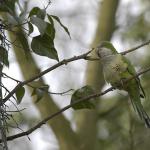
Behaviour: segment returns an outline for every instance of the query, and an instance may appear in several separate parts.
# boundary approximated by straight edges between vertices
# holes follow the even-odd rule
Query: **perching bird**
[[[145,93],[141,85],[140,80],[138,77],[131,79],[133,80],[127,81],[127,79],[134,77],[136,74],[136,72],[133,66],[128,59],[124,56],[118,53],[114,47],[110,42],[104,41],[100,43],[101,44],[97,47],[96,51],[99,58],[100,58],[103,70],[104,77],[106,81],[116,88],[120,90],[124,90],[128,92],[129,95],[134,109],[138,114],[142,121],[143,120],[144,121],[146,126],[149,128],[150,128],[150,119],[146,112],[145,111],[141,103],[140,97],[145,97]]]

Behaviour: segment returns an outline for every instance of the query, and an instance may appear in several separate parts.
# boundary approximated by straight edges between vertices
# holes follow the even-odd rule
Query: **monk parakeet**
[[[136,72],[133,66],[128,59],[124,56],[118,53],[114,47],[110,42],[104,41],[100,43],[101,44],[97,47],[96,51],[99,58],[100,58],[103,70],[103,72],[105,80],[113,86],[120,90],[124,90],[128,92],[129,95],[134,109],[138,114],[141,119],[141,120],[145,121],[145,125],[149,128],[150,128],[150,119],[146,112],[145,111],[141,103],[140,97],[145,97],[145,93],[141,85],[140,81],[141,80],[137,77],[127,82],[122,82],[130,78],[131,78],[136,75]],[[121,84],[118,86],[119,82]]]

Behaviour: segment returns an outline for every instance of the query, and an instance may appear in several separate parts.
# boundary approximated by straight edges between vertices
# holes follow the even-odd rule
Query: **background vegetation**
[[[4,67],[3,72],[16,79],[24,81],[29,79],[49,67],[57,63],[57,57],[56,50],[60,60],[87,52],[90,48],[95,47],[103,40],[111,41],[120,52],[131,48],[149,40],[150,20],[150,7],[149,0],[139,0],[135,1],[115,0],[89,1],[91,0],[75,1],[70,0],[62,1],[58,0],[50,2],[47,8],[48,2],[35,1],[19,1],[19,6],[16,0],[12,1],[16,7],[12,7],[12,5],[7,5],[7,8],[11,8],[12,12],[11,14],[3,8],[4,4],[10,4],[9,0],[0,2],[0,10],[2,22],[9,25],[6,29],[6,36],[11,43],[11,47],[8,52],[10,68]],[[136,115],[130,104],[129,98],[126,93],[119,91],[113,91],[100,98],[95,100],[96,105],[96,109],[88,109],[76,110],[70,109],[48,121],[47,123],[29,135],[30,141],[27,136],[8,141],[8,147],[15,150],[24,149],[37,149],[44,150],[48,149],[73,150],[120,150],[147,150],[150,145],[149,141],[150,131],[144,125]],[[15,104],[20,110],[26,108],[25,110],[11,114],[12,116],[8,122],[10,126],[7,136],[13,135],[29,129],[48,116],[58,111],[62,108],[70,103],[71,96],[74,90],[78,89],[86,85],[91,85],[96,92],[104,91],[108,85],[105,85],[99,61],[94,61],[78,60],[56,69],[37,80],[30,83],[30,86],[25,86],[26,94],[19,105]],[[150,59],[149,46],[146,46],[127,55],[138,71],[146,69],[150,63]],[[61,20],[51,17],[46,19],[47,23],[49,20],[49,30],[43,30],[44,22],[31,18],[30,23],[34,24],[34,32],[28,36],[24,33],[33,31],[31,25],[24,23],[29,11],[35,17],[42,18],[43,13],[38,14],[37,11],[31,11],[34,7],[38,7],[44,10],[45,5],[47,14],[58,16]],[[149,115],[150,113],[150,94],[149,78],[150,74],[149,72],[141,76],[142,83],[147,95],[146,99],[142,102]],[[37,44],[49,42],[54,48],[50,53],[41,53],[53,59],[37,55],[37,45]],[[3,82],[7,88],[11,91],[16,84],[16,82],[4,77]],[[46,37],[42,42],[41,38],[38,42],[33,43],[33,37],[45,34],[54,39],[46,42]],[[46,92],[42,93],[35,91],[36,88],[43,87],[47,90],[44,85],[49,85],[49,92],[58,92],[54,94]],[[8,110],[16,110],[14,105],[15,101],[11,99],[5,104],[9,105]],[[68,90],[71,90],[64,94],[57,94]],[[18,22],[14,22],[15,16],[18,20]],[[70,32],[71,39],[67,36]],[[32,53],[27,51],[32,48]],[[17,62],[17,67],[13,64]],[[91,55],[94,57],[94,53]]]

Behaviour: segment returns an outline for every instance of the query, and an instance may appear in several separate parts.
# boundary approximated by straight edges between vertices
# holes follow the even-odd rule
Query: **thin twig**
[[[51,0],[49,0],[47,6],[46,5],[45,10],[48,8],[51,3]]]
[[[150,44],[150,40],[137,46],[133,48],[127,50],[119,53],[120,54],[125,55],[138,49],[149,44]],[[96,61],[99,60],[97,61],[101,60],[98,58],[94,58],[90,56],[88,56],[87,55],[86,60],[92,61]]]
[[[48,92],[49,94],[58,95],[63,95],[67,94],[75,89],[70,89],[62,92]]]
[[[140,45],[125,51],[120,53],[120,54],[125,55],[128,53],[129,53],[138,49],[146,45],[149,45],[150,44],[150,40],[146,42],[141,44]]]
[[[89,54],[95,49],[93,49],[89,51],[88,52],[81,55],[72,57],[73,58],[65,59],[61,61],[49,68],[43,71],[37,75],[23,82],[21,82],[7,95],[4,99],[4,103],[15,93],[17,89],[37,79],[41,77],[47,73],[63,65],[65,65],[70,62],[77,60],[82,59],[88,60],[89,58],[88,54]],[[120,53],[120,54],[124,55],[137,49],[144,46],[149,44],[150,42],[150,40],[138,46],[128,50]]]
[[[22,108],[24,109],[15,110],[11,110],[13,111],[9,110],[5,111],[8,113],[11,112],[12,113],[20,111],[19,112],[26,110],[25,109],[27,108]]]
[[[41,77],[49,72],[50,72],[55,69],[63,65],[67,65],[67,63],[77,60],[82,59],[86,59],[87,55],[91,53],[92,50],[89,51],[81,55],[72,57],[68,59],[65,59],[61,61],[49,68],[43,71],[37,75],[36,75],[33,77],[25,81],[21,82],[19,82],[19,84],[5,97],[3,101],[5,103],[16,91],[16,90],[25,85]]]
[[[61,61],[49,68],[43,71],[37,75],[23,82],[20,82],[9,94],[5,97],[3,102],[5,103],[16,91],[16,90],[25,85],[41,77],[47,73],[63,65],[67,65],[66,64],[76,60],[83,59],[87,60],[90,59],[88,55],[89,54],[95,49],[91,48],[93,49],[81,55],[72,57],[73,58],[65,59]],[[124,55],[137,49],[144,46],[149,44],[150,42],[150,40],[138,46],[123,52],[120,54]]]
[[[46,91],[47,93],[57,95],[64,95],[74,90],[75,89],[71,89],[61,92],[56,92]],[[4,73],[1,74],[4,75],[5,78],[8,78],[18,83],[23,82],[19,80],[9,76],[10,75],[8,75]],[[28,86],[34,89],[35,88],[39,88],[37,87],[35,87],[29,84],[25,84]],[[44,88],[39,87],[40,91],[41,90],[45,91]],[[8,93],[11,92],[6,89],[6,90]],[[5,86],[4,88],[6,88]],[[16,100],[16,99],[15,98],[15,100]]]
[[[73,103],[70,104],[58,111],[47,117],[43,120],[37,124],[33,127],[26,131],[18,134],[7,137],[8,142],[9,141],[23,136],[27,136],[37,129],[39,128],[48,121],[52,119],[62,113],[78,103],[88,100],[93,99],[91,98],[96,98],[102,96],[111,91],[117,88],[113,87],[111,87],[109,88],[103,92],[96,93],[85,97],[78,100]],[[146,69],[145,70],[138,73],[134,76],[125,80],[126,81],[122,81],[125,83],[128,82],[133,79],[149,71],[150,71],[150,67]],[[120,83],[116,86],[120,86],[122,84]],[[2,141],[0,138],[0,142]]]

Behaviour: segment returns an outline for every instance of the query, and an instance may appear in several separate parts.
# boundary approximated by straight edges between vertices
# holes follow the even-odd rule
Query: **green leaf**
[[[70,32],[69,31],[67,27],[62,24],[59,18],[59,17],[52,15],[48,15],[47,13],[49,21],[51,20],[51,18],[55,19],[65,31],[69,36],[71,38]]]
[[[54,22],[51,16],[47,14],[48,19],[52,26],[53,25],[54,27]]]
[[[0,46],[0,62],[7,66],[8,67],[9,66],[8,57],[8,52],[4,47]]]
[[[46,15],[46,10],[44,9],[40,9],[39,7],[35,7],[30,11],[29,16],[29,17],[34,16],[34,15],[44,20]]]
[[[45,32],[47,25],[47,23],[41,19],[37,17],[32,16],[30,19],[31,23],[32,23],[36,26],[37,26],[38,29],[41,35],[43,35]]]
[[[17,104],[20,104],[25,93],[25,88],[23,87],[21,87],[17,89],[15,93],[16,95],[17,100]]]
[[[53,25],[48,23],[47,24],[46,32],[44,32],[54,40],[55,36],[55,29]]]
[[[75,104],[71,107],[76,110],[81,109],[94,109],[95,107],[95,103],[93,98],[89,100],[83,101],[76,104],[73,103],[75,103],[80,99],[81,99],[90,95],[94,94],[94,90],[91,88],[93,87],[91,87],[87,85],[88,86],[85,86],[79,89],[74,92],[71,98],[71,104]]]
[[[37,17],[38,17],[44,20],[46,15],[46,10],[44,9],[40,9],[38,12]]]
[[[34,30],[33,25],[29,22],[28,23],[29,32],[28,35],[30,35]]]
[[[32,8],[32,9],[29,14],[29,18],[30,17],[34,15],[37,15],[40,10],[40,8],[39,7],[36,7]]]
[[[33,38],[31,43],[31,47],[33,51],[34,52],[39,55],[48,57],[49,58],[54,59],[58,61],[59,61],[57,52],[54,46],[54,43],[52,38],[46,34],[42,35],[44,36],[40,36],[40,35]]]

